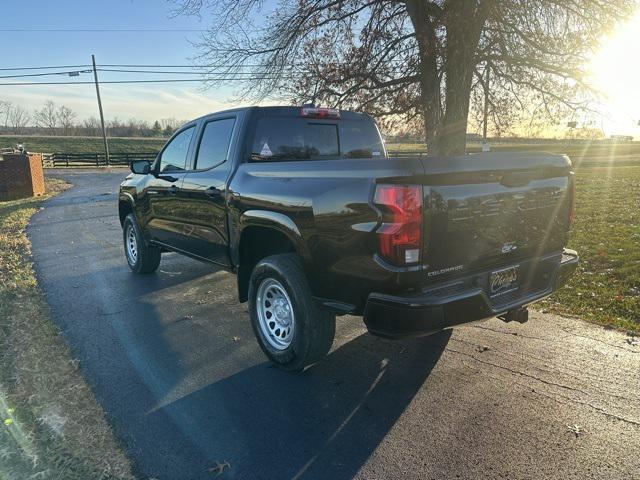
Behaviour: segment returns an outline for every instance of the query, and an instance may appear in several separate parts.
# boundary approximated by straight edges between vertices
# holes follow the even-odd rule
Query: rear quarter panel
[[[240,165],[231,184],[232,195],[230,203],[236,239],[233,243],[237,244],[242,229],[251,223],[243,220],[243,213],[249,211],[276,212],[290,218],[297,228],[301,239],[293,241],[304,246],[300,252],[315,295],[356,305],[362,304],[373,287],[394,282],[397,274],[381,267],[374,259],[377,248],[377,239],[374,232],[378,225],[378,215],[371,203],[376,181],[397,182],[411,182],[414,177],[423,173],[422,164],[416,159],[383,159],[318,160],[271,162],[253,162]]]

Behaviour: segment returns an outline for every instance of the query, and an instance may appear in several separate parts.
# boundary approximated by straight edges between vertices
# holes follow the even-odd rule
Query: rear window
[[[260,161],[281,160],[330,159],[347,158],[363,158],[384,156],[384,151],[376,128],[373,122],[367,119],[327,121],[306,118],[277,117],[262,117],[258,119],[252,149],[252,159]]]

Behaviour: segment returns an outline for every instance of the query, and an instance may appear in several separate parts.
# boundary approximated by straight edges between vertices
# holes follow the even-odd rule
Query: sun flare
[[[634,135],[640,138],[640,129],[638,125],[640,117],[640,9],[630,21],[622,25],[603,41],[602,46],[593,58],[590,65],[591,81],[596,88],[602,92],[602,100],[603,124],[606,134]]]

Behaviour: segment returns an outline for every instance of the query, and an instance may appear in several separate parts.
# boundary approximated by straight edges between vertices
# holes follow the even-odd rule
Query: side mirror
[[[150,173],[151,169],[151,165],[149,161],[145,160],[139,160],[131,162],[130,167],[131,171],[135,174],[141,174],[145,175]]]

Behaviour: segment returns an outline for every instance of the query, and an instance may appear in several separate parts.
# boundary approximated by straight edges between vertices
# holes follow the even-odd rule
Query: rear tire
[[[123,238],[125,254],[128,264],[132,271],[138,274],[145,274],[154,272],[158,268],[161,258],[161,252],[160,248],[147,244],[142,236],[140,229],[137,224],[134,214],[130,213],[126,217],[123,224]]]
[[[287,371],[300,371],[323,358],[331,348],[335,334],[335,315],[323,308],[314,300],[299,258],[296,254],[279,254],[262,259],[254,268],[249,283],[249,308],[252,326],[259,345],[272,363]]]

